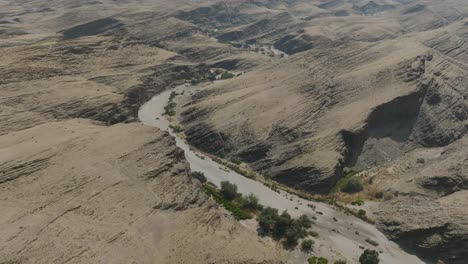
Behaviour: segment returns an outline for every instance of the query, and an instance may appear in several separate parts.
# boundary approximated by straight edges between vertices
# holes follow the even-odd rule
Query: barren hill
[[[272,246],[257,242],[252,233],[246,230],[230,216],[219,210],[212,201],[206,199],[198,182],[191,179],[183,153],[175,147],[173,140],[165,133],[155,131],[140,124],[122,124],[109,127],[104,127],[82,119],[74,119],[69,121],[50,123],[0,136],[2,171],[0,179],[2,215],[0,219],[1,227],[1,248],[2,261],[21,263],[49,263],[53,261],[77,263],[98,262],[126,263],[130,262],[149,263],[219,262],[227,258],[236,263],[252,262],[258,263],[276,259]]]
[[[200,183],[192,178],[183,151],[176,147],[174,139],[166,133],[134,122],[139,106],[155,94],[187,79],[200,77],[207,73],[207,68],[191,61],[191,55],[177,39],[179,29],[193,30],[192,26],[176,19],[166,21],[166,14],[187,6],[181,1],[137,3],[118,1],[0,1],[0,125],[0,206],[2,213],[0,217],[0,254],[2,263],[130,263],[222,263],[279,263],[282,252],[273,243],[259,239],[255,231],[246,228],[202,192]],[[167,6],[152,13],[154,6]],[[213,47],[228,47],[213,41]],[[201,35],[201,42],[210,38]]]
[[[466,182],[468,114],[468,5],[465,0],[273,0],[200,1],[182,0],[17,1],[0,0],[0,209],[4,212],[0,217],[0,254],[6,262],[33,263],[67,262],[210,263],[279,263],[289,261],[278,243],[258,236],[254,229],[237,221],[202,192],[199,182],[192,179],[184,155],[167,133],[137,123],[138,109],[153,96],[178,85],[205,83],[199,91],[177,96],[176,124],[183,126],[185,139],[194,147],[229,160],[235,160],[277,182],[306,192],[328,194],[351,169],[366,180],[366,187],[386,195],[365,206],[380,229],[410,252],[432,262],[465,263],[467,249]]]
[[[330,191],[344,174],[344,168],[361,171],[404,158],[411,151],[458,145],[466,136],[468,129],[468,63],[467,59],[468,5],[459,1],[409,1],[405,2],[381,1],[363,1],[352,5],[347,1],[333,1],[316,3],[297,1],[289,5],[278,1],[276,5],[254,2],[268,9],[269,13],[255,21],[247,21],[233,25],[220,24],[215,36],[234,45],[271,45],[291,55],[287,58],[263,65],[236,78],[219,82],[185,100],[179,118],[190,143],[206,151],[229,159],[247,162],[252,168],[281,183],[308,191],[323,193]],[[439,226],[451,226],[444,231],[432,229],[420,237],[415,233],[420,227],[398,228],[400,241],[415,241],[410,248],[429,258],[442,259],[450,263],[463,263],[465,250],[466,214],[457,215],[463,210],[463,202],[451,205],[457,216],[451,216],[438,223],[435,219],[427,222]],[[415,220],[424,217],[424,211],[413,211],[412,199],[422,199],[420,207],[429,206],[433,201],[425,198],[429,190],[423,187],[422,192],[397,204],[409,208],[406,214],[414,214]],[[451,188],[453,180],[433,182],[434,188]],[[306,17],[294,7],[298,5],[317,14]],[[247,11],[244,3],[233,11],[239,18]],[[440,235],[443,242],[420,242],[436,234]],[[457,184],[457,198],[466,199],[463,185]],[[394,212],[391,199],[385,212],[382,220]],[[452,177],[454,171],[450,170],[437,177]],[[402,191],[394,188],[386,188],[396,195]],[[203,25],[191,15],[187,20]],[[394,234],[394,229],[381,226],[390,234]],[[452,168],[459,170],[466,160]],[[463,150],[457,149],[458,155],[466,156]],[[455,175],[466,176],[466,170]],[[458,242],[449,242],[455,235]]]

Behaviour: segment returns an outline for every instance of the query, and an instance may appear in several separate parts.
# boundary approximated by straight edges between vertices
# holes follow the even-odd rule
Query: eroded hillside
[[[359,171],[371,189],[386,194],[366,206],[380,229],[406,249],[429,261],[463,264],[466,257],[466,142],[468,127],[468,4],[463,0],[336,0],[324,1],[318,0],[158,1],[15,1],[0,0],[0,208],[5,212],[0,218],[1,231],[0,254],[6,261],[24,263],[76,262],[205,263],[279,263],[286,260],[283,250],[270,240],[258,237],[254,230],[246,228],[201,192],[200,184],[192,178],[183,154],[168,134],[136,123],[139,108],[153,96],[176,85],[206,83],[200,91],[177,96],[177,118],[189,143],[208,153],[244,163],[267,178],[307,192],[327,194],[349,170]],[[344,257],[346,252],[333,253]]]
[[[202,192],[201,184],[192,178],[183,151],[176,147],[174,139],[166,133],[135,122],[138,108],[153,95],[171,86],[191,79],[204,78],[209,72],[208,67],[197,63],[196,56],[224,54],[230,46],[214,42],[200,47],[201,51],[189,51],[195,47],[184,43],[195,43],[186,35],[178,35],[183,30],[196,35],[196,28],[176,19],[167,19],[167,14],[186,7],[182,1],[140,3],[104,1],[0,1],[0,128],[0,187],[1,229],[0,254],[4,263],[130,263],[222,263],[280,263],[282,252],[274,243],[258,239],[256,232],[243,226]],[[203,34],[193,37],[202,43],[209,38]]]
[[[460,144],[466,137],[468,126],[468,97],[467,25],[468,5],[460,1],[374,1],[332,1],[316,3],[312,1],[275,2],[250,1],[240,3],[230,9],[235,22],[227,24],[218,16],[225,11],[215,5],[183,14],[186,20],[205,27],[221,40],[255,52],[260,47],[271,45],[286,52],[291,56],[256,68],[236,78],[219,82],[183,101],[179,118],[189,142],[201,149],[228,159],[244,161],[257,171],[281,183],[303,190],[322,193],[328,193],[345,174],[345,168],[360,172],[376,166],[386,166],[394,160],[405,159],[407,153]],[[404,241],[410,240],[411,249],[430,259],[441,259],[450,263],[464,263],[466,215],[445,217],[440,221],[428,218],[427,222],[447,229],[417,227],[405,228],[403,213],[399,213],[401,227],[381,228],[389,233]],[[430,208],[434,200],[428,198],[431,187],[417,194],[412,193],[402,202],[394,202],[403,198],[395,198],[385,202],[386,213],[379,209],[380,215],[391,215],[393,202],[411,208],[412,201],[423,199],[419,206]],[[458,177],[466,177],[466,170],[460,169],[465,160],[437,177],[453,177],[456,168]],[[384,190],[395,195],[407,196],[396,188],[387,188],[374,184],[375,188]],[[451,188],[453,180],[435,182],[433,188]],[[247,10],[254,10],[257,15],[255,21],[244,19]],[[410,209],[404,214],[414,214],[415,219],[423,217],[425,209],[416,212]],[[463,212],[463,202],[450,205],[454,212]],[[466,198],[463,185],[458,184],[456,195]],[[200,12],[212,13],[210,22],[201,18]],[[424,235],[419,236],[417,230],[424,229]],[[459,148],[457,155],[467,155]],[[375,174],[376,179],[386,176]],[[428,242],[432,238],[440,242]]]

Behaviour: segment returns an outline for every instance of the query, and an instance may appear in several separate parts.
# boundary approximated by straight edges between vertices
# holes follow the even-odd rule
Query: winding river
[[[222,181],[228,181],[237,185],[240,193],[245,194],[254,193],[263,205],[277,208],[280,212],[286,210],[293,216],[304,214],[317,217],[313,229],[320,235],[315,239],[314,255],[346,259],[351,263],[357,263],[362,250],[360,246],[366,248],[373,248],[382,252],[380,255],[381,263],[388,264],[413,264],[424,263],[418,258],[405,252],[395,243],[389,240],[374,226],[337,210],[327,204],[308,201],[282,191],[278,193],[265,186],[261,183],[247,178],[213,161],[201,153],[193,151],[184,139],[179,138],[169,128],[169,122],[164,114],[164,107],[168,102],[171,91],[190,93],[195,93],[204,87],[202,86],[191,86],[181,85],[155,96],[140,108],[138,115],[142,123],[168,132],[175,137],[177,146],[184,150],[186,158],[190,165],[192,171],[199,171],[204,173],[208,180],[219,186]],[[366,239],[375,240],[379,245],[375,247],[369,244]],[[315,206],[315,210],[311,209],[311,205]]]

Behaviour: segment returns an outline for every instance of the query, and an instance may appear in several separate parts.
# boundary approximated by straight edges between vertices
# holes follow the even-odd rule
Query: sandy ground
[[[304,214],[317,217],[314,230],[319,233],[314,251],[315,255],[321,255],[333,259],[346,259],[352,263],[357,262],[362,250],[360,246],[367,248],[374,248],[364,240],[368,238],[380,243],[375,249],[381,251],[381,263],[385,264],[406,263],[423,263],[420,259],[403,251],[397,244],[387,239],[384,234],[371,225],[352,216],[347,215],[334,209],[329,205],[307,201],[296,196],[283,192],[277,193],[259,182],[247,178],[232,171],[227,171],[219,164],[206,157],[202,159],[203,154],[192,151],[190,146],[182,139],[176,136],[169,128],[169,122],[163,113],[171,92],[175,91],[179,93],[183,91],[188,92],[199,90],[201,86],[188,86],[182,85],[157,95],[140,108],[139,118],[144,124],[168,131],[176,138],[177,146],[185,151],[185,156],[190,165],[192,171],[200,171],[204,173],[208,180],[219,186],[221,181],[228,181],[237,185],[239,191],[243,194],[255,193],[262,204],[276,208],[281,211],[286,210],[293,216]],[[311,209],[308,204],[316,206],[315,210]]]

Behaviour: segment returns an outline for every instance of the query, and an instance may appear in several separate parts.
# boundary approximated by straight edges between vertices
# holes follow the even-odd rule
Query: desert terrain
[[[313,255],[357,264],[364,247],[379,250],[381,263],[465,263],[468,258],[468,135],[468,3],[463,0],[232,0],[178,0],[58,1],[0,0],[0,211],[0,263],[305,263]],[[256,218],[239,221],[206,193],[205,185],[191,175],[200,170],[215,186],[226,180],[236,184],[241,194],[255,193],[261,203],[297,217],[304,214],[315,218],[312,229],[319,234],[312,252],[285,248],[276,240],[259,235]],[[249,179],[216,163],[216,159],[237,164],[257,177]],[[343,192],[340,186],[351,179],[362,182],[361,190],[351,193]],[[360,210],[367,212],[367,223],[349,213]],[[175,112],[169,117],[163,112],[173,99]],[[265,186],[280,186],[281,192]]]

